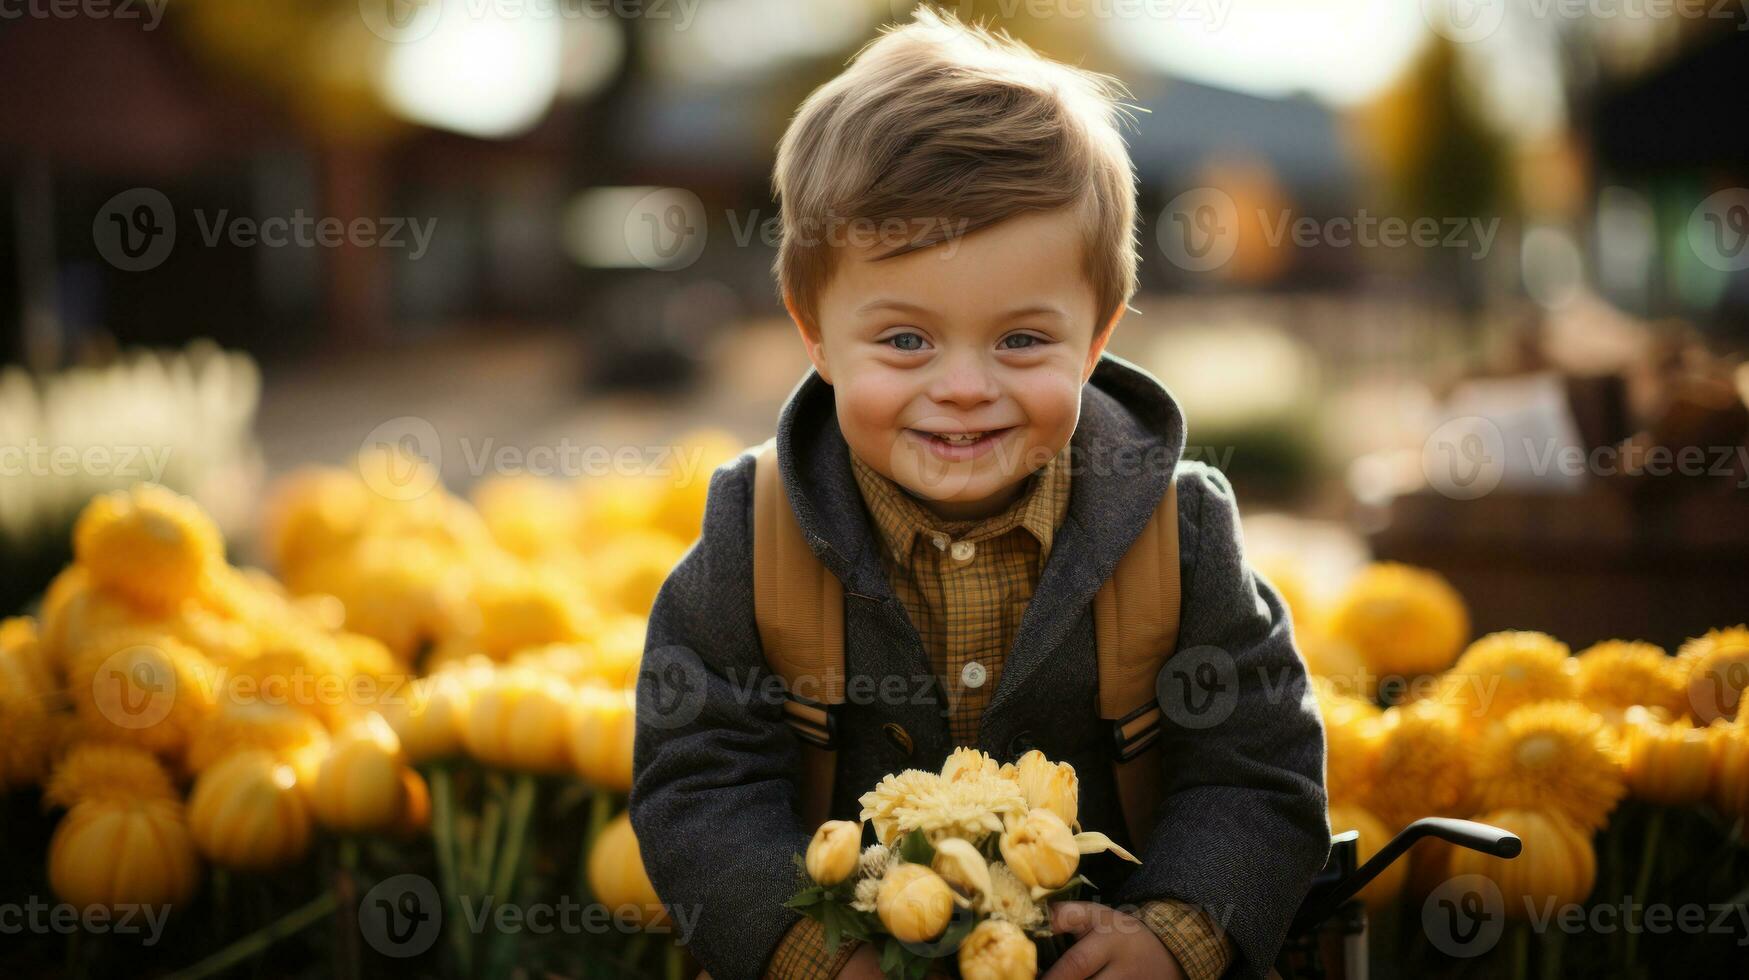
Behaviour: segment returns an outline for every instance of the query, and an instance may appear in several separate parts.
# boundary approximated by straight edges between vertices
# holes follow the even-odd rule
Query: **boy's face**
[[[1030,212],[948,242],[876,262],[880,247],[846,244],[820,301],[818,331],[808,329],[791,305],[815,368],[834,389],[839,424],[852,452],[872,468],[908,489],[944,520],[973,519],[998,513],[1018,495],[1021,481],[1067,445],[1077,423],[1081,392],[1112,330],[1095,330],[1097,297],[1081,270],[1080,220],[1067,208],[1048,212]]]

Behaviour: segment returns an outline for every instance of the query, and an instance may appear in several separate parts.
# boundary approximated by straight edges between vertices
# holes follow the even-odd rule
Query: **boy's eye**
[[[1040,338],[1032,335],[1022,334],[1013,334],[1002,339],[1001,346],[1005,349],[1014,350],[1030,348],[1041,342]]]
[[[921,336],[913,332],[905,332],[888,337],[885,342],[902,351],[913,351],[920,350],[924,344]]]

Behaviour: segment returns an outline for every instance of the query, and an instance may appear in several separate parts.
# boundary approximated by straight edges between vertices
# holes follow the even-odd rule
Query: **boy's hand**
[[[880,959],[873,943],[864,942],[853,954],[836,976],[840,980],[883,980],[884,976],[879,965]]]
[[[1078,938],[1044,975],[1044,980],[1082,980],[1097,973],[1101,980],[1150,979],[1183,980],[1184,975],[1178,963],[1155,933],[1139,919],[1097,902],[1068,901],[1055,903],[1051,909],[1052,932],[1072,934]]]

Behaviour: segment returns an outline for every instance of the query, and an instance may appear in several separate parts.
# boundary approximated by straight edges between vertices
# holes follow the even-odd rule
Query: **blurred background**
[[[376,443],[414,450],[458,493],[494,475],[587,478],[602,449],[657,446],[706,425],[759,442],[807,364],[770,278],[777,213],[768,182],[775,144],[798,102],[912,3],[896,0],[19,0],[0,6],[0,454],[1,612],[23,610],[67,559],[68,524],[93,491],[153,478],[196,496],[250,561],[256,504],[266,480],[305,464],[339,464]],[[1509,626],[1548,630],[1575,646],[1622,635],[1667,645],[1749,614],[1749,371],[1749,21],[1741,3],[1527,3],[1480,0],[996,0],[941,5],[1008,31],[1050,56],[1120,76],[1138,108],[1127,137],[1139,177],[1142,287],[1111,348],[1160,375],[1187,409],[1191,453],[1224,468],[1237,483],[1257,559],[1310,593],[1329,592],[1367,558],[1407,561],[1442,572],[1469,601],[1475,634]]]

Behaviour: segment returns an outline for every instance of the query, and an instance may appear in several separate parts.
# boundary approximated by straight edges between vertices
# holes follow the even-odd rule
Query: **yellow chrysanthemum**
[[[168,634],[123,629],[87,646],[70,667],[68,694],[86,731],[103,740],[122,739],[142,746],[169,760],[179,759],[198,723],[213,711],[221,678],[218,669],[202,654]]]
[[[605,608],[640,617],[647,617],[662,584],[687,550],[688,544],[672,534],[661,531],[634,530],[615,535],[589,549],[590,559],[586,572],[589,591]]]
[[[1483,736],[1470,766],[1479,805],[1484,809],[1521,809],[1560,812],[1585,829],[1596,830],[1604,825],[1609,813],[1626,792],[1613,734],[1602,716],[1578,702],[1546,702],[1521,706]]]
[[[1733,627],[1714,629],[1702,636],[1688,640],[1679,650],[1677,663],[1686,680],[1687,695],[1685,708],[1703,725],[1720,718],[1735,718],[1749,684],[1749,626],[1739,625]]]
[[[1576,656],[1578,695],[1587,705],[1612,718],[1636,704],[1661,710],[1672,718],[1687,712],[1687,696],[1684,680],[1673,661],[1662,648],[1654,644],[1634,641],[1611,640],[1597,643]]]
[[[1339,694],[1320,693],[1318,703],[1325,730],[1327,759],[1326,784],[1329,797],[1334,801],[1357,804],[1369,798],[1375,784],[1378,762],[1385,744],[1386,728],[1380,709],[1370,702]]]
[[[427,541],[366,536],[342,552],[314,561],[287,580],[297,594],[320,592],[335,596],[345,609],[345,628],[381,640],[399,660],[410,660],[422,644],[450,628],[450,620],[467,588],[466,570]]]
[[[46,803],[68,808],[87,799],[126,801],[153,799],[180,800],[179,795],[168,772],[156,757],[142,748],[122,743],[88,742],[73,746],[54,768],[45,785],[43,798]]]
[[[683,435],[677,442],[665,473],[655,474],[663,491],[652,521],[660,528],[683,542],[692,542],[701,532],[711,475],[717,467],[741,454],[747,448],[744,442],[722,430],[700,430]]]
[[[932,841],[948,836],[958,836],[974,842],[1002,828],[1001,813],[1025,811],[1025,801],[1017,782],[1000,776],[980,774],[949,782],[936,773],[909,768],[900,773],[886,775],[875,788],[859,797],[862,808],[860,819],[872,822],[880,843],[891,844],[912,830],[922,829]]]
[[[0,642],[0,791],[38,783],[44,778],[55,744],[54,716],[61,700],[40,667],[25,651],[34,645],[34,634],[25,638],[15,627],[10,638]]]
[[[42,602],[39,641],[42,656],[58,672],[64,674],[79,655],[106,634],[121,628],[148,626],[151,617],[113,591],[99,587],[87,569],[74,565],[63,570],[49,585]]]
[[[568,549],[580,535],[582,512],[575,495],[557,482],[533,476],[497,476],[479,484],[471,494],[473,502],[496,543],[510,553],[524,559],[533,559],[558,549]]]
[[[337,731],[356,715],[368,709],[369,688],[355,681],[354,664],[331,635],[307,630],[286,633],[268,638],[257,656],[229,665],[222,695],[231,702],[282,705],[308,714],[332,731]]]
[[[1627,712],[1620,730],[1623,768],[1629,790],[1638,798],[1669,806],[1691,805],[1705,798],[1711,780],[1713,761],[1713,745],[1706,728],[1697,728],[1686,718],[1666,723],[1642,707],[1633,707]]]
[[[1414,675],[1437,672],[1450,665],[1469,635],[1469,618],[1461,597],[1444,578],[1430,571],[1396,563],[1379,563],[1368,566],[1350,583],[1332,610],[1325,629],[1334,637],[1352,644],[1373,671],[1387,675]]]
[[[312,467],[298,470],[276,481],[262,507],[262,538],[272,565],[286,575],[312,560],[341,552],[363,533],[372,511],[372,494],[356,473],[332,467]]]
[[[523,650],[584,640],[590,637],[598,624],[594,612],[578,600],[575,586],[553,575],[525,571],[515,574],[491,577],[478,583],[474,590],[472,608],[478,619],[464,632],[476,648],[497,660],[504,660]]]
[[[1420,817],[1434,815],[1461,816],[1470,810],[1469,764],[1464,747],[1464,733],[1453,710],[1435,701],[1425,701],[1388,709],[1383,714],[1384,744],[1377,761],[1373,788],[1365,801],[1373,812],[1395,830]]]
[[[1577,694],[1576,666],[1567,646],[1549,635],[1532,631],[1500,631],[1476,640],[1440,680],[1436,698],[1454,709],[1461,724],[1470,729],[1480,728],[1486,720],[1502,718],[1521,705],[1550,700],[1573,700]]]
[[[42,653],[36,621],[27,617],[12,617],[0,621],[0,697],[4,697],[7,690],[19,691],[18,685],[25,685],[39,693],[46,693],[56,687],[54,670]]]
[[[139,484],[126,491],[116,491],[95,497],[80,514],[73,529],[73,547],[76,561],[90,571],[96,583],[148,608],[164,609],[204,591],[210,571],[224,560],[224,544],[219,529],[193,500],[155,484]]]
[[[1031,896],[1030,889],[1001,861],[990,864],[991,890],[982,897],[980,910],[993,919],[1009,922],[1030,933],[1035,933],[1044,927],[1046,920],[1045,908]]]
[[[247,749],[266,749],[285,759],[297,758],[300,753],[325,749],[329,741],[327,730],[312,715],[285,705],[256,701],[224,705],[203,719],[191,739],[186,758],[187,770],[197,773],[206,770],[232,752]]]

